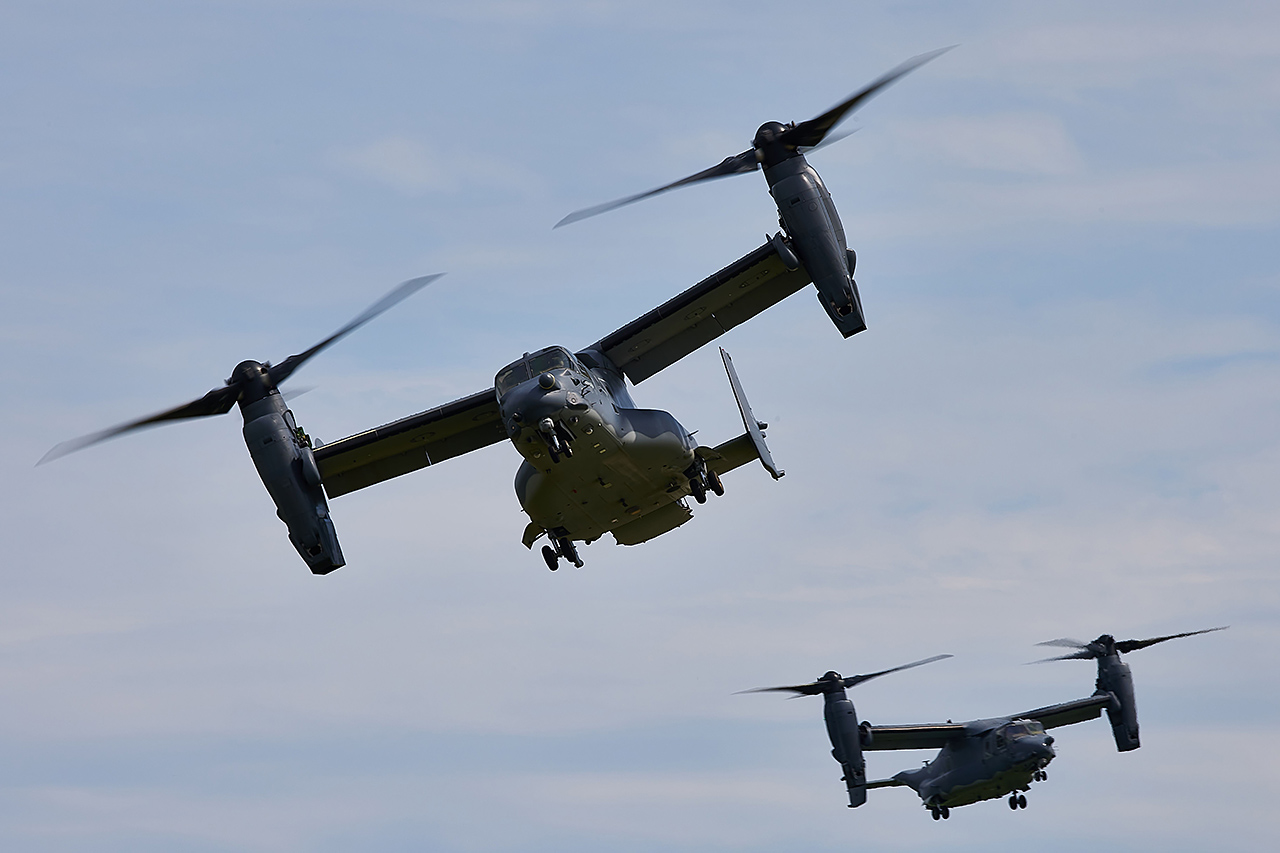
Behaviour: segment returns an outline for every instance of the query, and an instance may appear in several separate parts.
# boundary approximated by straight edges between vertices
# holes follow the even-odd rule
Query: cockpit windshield
[[[513,388],[547,371],[572,370],[579,369],[572,356],[563,348],[555,347],[542,352],[531,355],[502,369],[495,377],[495,387],[500,397]]]
[[[1033,721],[1011,723],[1005,730],[1006,735],[1010,738],[1017,738],[1029,735],[1040,735],[1044,734],[1044,730],[1040,723]]]
[[[531,375],[535,375],[551,370],[563,370],[571,367],[571,359],[567,351],[559,348],[554,348],[534,355],[529,358],[528,363]]]

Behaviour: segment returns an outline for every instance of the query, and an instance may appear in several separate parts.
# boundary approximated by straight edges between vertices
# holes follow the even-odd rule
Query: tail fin
[[[774,479],[779,479],[786,473],[777,467],[766,444],[763,430],[767,428],[767,424],[757,421],[752,412],[729,354],[724,348],[719,348],[749,439],[758,458]]]

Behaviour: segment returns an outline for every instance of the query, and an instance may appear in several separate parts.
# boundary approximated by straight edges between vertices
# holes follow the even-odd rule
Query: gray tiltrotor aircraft
[[[804,153],[844,137],[828,137],[835,126],[879,91],[911,71],[952,48],[944,48],[909,59],[821,115],[800,123],[768,122],[760,126],[749,149],[713,167],[649,191],[571,213],[556,224],[556,228],[684,185],[754,171],[763,166],[764,175],[777,208],[783,231],[771,239],[789,269],[804,265],[816,286],[820,301],[840,332],[847,338],[867,328],[855,279],[856,253],[848,247],[843,225],[821,177],[805,159]]]
[[[745,692],[789,692],[799,695],[824,695],[824,715],[835,758],[842,766],[851,809],[865,803],[868,789],[902,786],[915,790],[935,821],[948,818],[951,808],[1009,795],[1010,809],[1026,808],[1025,794],[1032,782],[1047,780],[1045,768],[1054,757],[1053,739],[1045,730],[1097,718],[1106,710],[1118,751],[1139,749],[1139,732],[1131,672],[1119,655],[1172,639],[1223,630],[1214,628],[1142,640],[1118,641],[1106,634],[1089,643],[1059,638],[1039,645],[1067,646],[1078,651],[1046,660],[1096,659],[1098,672],[1095,693],[1090,697],[1002,717],[946,724],[879,726],[857,722],[856,712],[845,689],[877,676],[951,656],[943,655],[868,675],[844,678],[832,671],[810,684],[759,689]],[[863,753],[870,750],[940,749],[936,757],[920,768],[901,772],[888,779],[867,782]]]
[[[526,355],[497,372],[493,386],[452,402],[328,444],[313,443],[296,424],[275,387],[311,356],[426,283],[428,278],[406,282],[335,335],[276,366],[243,361],[223,387],[182,406],[56,446],[41,462],[132,430],[169,421],[225,413],[238,402],[245,419],[244,439],[293,543],[313,573],[324,574],[345,565],[325,500],[509,439],[524,459],[516,475],[516,493],[530,520],[522,539],[527,548],[546,535],[542,555],[553,571],[563,558],[581,567],[575,541],[590,542],[609,532],[619,544],[636,545],[682,525],[693,516],[684,498],[704,503],[708,492],[722,494],[721,475],[757,458],[776,479],[782,476],[764,442],[765,425],[754,418],[727,352],[722,356],[747,432],[717,446],[702,446],[669,412],[635,407],[626,382],[639,383],[811,283],[804,267],[790,268],[778,251],[791,244],[773,240],[620,329],[575,353],[556,345]]]
[[[867,98],[942,51],[936,51],[905,62],[825,114],[797,125],[765,124],[757,134],[753,148],[706,171],[654,191],[567,217],[561,224],[683,184],[763,167],[786,233],[776,233],[759,248],[634,321],[576,353],[556,345],[528,354],[498,371],[492,388],[326,445],[311,442],[282,400],[276,386],[312,355],[425,284],[429,278],[407,282],[324,342],[275,366],[244,361],[222,387],[188,404],[54,447],[41,462],[138,428],[169,421],[225,413],[238,403],[245,419],[244,436],[257,468],[295,547],[314,574],[325,574],[345,565],[326,500],[509,439],[523,457],[515,482],[517,496],[530,519],[522,539],[527,548],[546,535],[542,556],[553,571],[563,559],[582,566],[575,542],[592,542],[608,532],[622,545],[639,544],[686,523],[692,516],[685,497],[704,503],[708,492],[723,494],[722,475],[757,458],[775,479],[782,476],[764,442],[765,425],[754,418],[728,354],[722,350],[724,364],[747,432],[717,446],[702,446],[669,412],[636,407],[625,381],[641,382],[813,282],[829,315],[846,338],[867,328],[853,277],[854,259],[830,195],[801,152],[826,141],[832,128]]]

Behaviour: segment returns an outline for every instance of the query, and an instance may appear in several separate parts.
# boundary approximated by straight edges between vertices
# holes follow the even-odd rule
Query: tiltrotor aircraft
[[[830,671],[813,683],[760,689],[745,692],[789,692],[799,695],[824,695],[824,714],[834,757],[843,770],[851,809],[865,803],[868,789],[901,786],[913,788],[934,820],[949,818],[951,808],[1006,796],[1010,809],[1026,808],[1029,784],[1047,779],[1045,769],[1055,755],[1052,738],[1045,730],[1097,718],[1106,710],[1118,751],[1139,749],[1139,730],[1131,671],[1120,655],[1172,639],[1225,630],[1221,627],[1140,640],[1118,641],[1106,634],[1089,643],[1068,639],[1053,640],[1039,645],[1074,647],[1073,653],[1045,660],[1092,659],[1097,661],[1096,691],[1089,697],[1012,715],[957,723],[881,726],[859,721],[845,689],[879,676],[951,656],[943,655],[867,675],[844,677]],[[920,768],[901,772],[888,779],[866,781],[864,752],[870,750],[940,749],[936,757]]]
[[[276,387],[306,359],[427,282],[423,278],[406,283],[330,338],[277,366],[244,361],[222,387],[189,404],[54,447],[42,462],[125,432],[167,421],[225,413],[238,402],[244,415],[244,438],[293,544],[314,574],[326,574],[346,564],[325,500],[509,439],[523,458],[515,479],[516,494],[530,519],[521,541],[529,548],[545,535],[542,557],[553,571],[562,558],[581,568],[576,542],[589,543],[610,532],[619,544],[636,545],[680,526],[693,516],[684,498],[704,503],[708,492],[723,494],[722,475],[757,458],[775,479],[782,476],[764,442],[765,425],[754,418],[727,352],[722,356],[746,429],[744,435],[715,446],[703,446],[669,412],[636,407],[625,381],[639,383],[812,282],[837,328],[846,337],[867,328],[851,275],[854,259],[829,194],[800,151],[820,143],[847,112],[884,87],[937,53],[910,60],[823,115],[799,125],[766,124],[752,150],[678,184],[756,168],[762,162],[788,234],[776,233],[764,245],[641,317],[576,353],[557,345],[526,354],[497,372],[494,385],[464,398],[328,444],[312,443],[283,401]]]
[[[800,123],[767,122],[758,128],[751,148],[710,168],[649,191],[571,213],[556,224],[557,228],[679,187],[711,179],[751,172],[763,166],[764,177],[777,207],[782,231],[771,239],[789,269],[804,265],[816,286],[820,302],[845,338],[867,329],[858,288],[853,278],[857,254],[849,248],[839,215],[819,174],[807,161],[803,153],[844,137],[828,135],[840,122],[886,86],[952,48],[943,48],[907,60],[821,115]]]

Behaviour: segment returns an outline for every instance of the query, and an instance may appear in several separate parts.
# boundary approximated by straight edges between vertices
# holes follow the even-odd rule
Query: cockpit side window
[[[508,366],[499,372],[495,378],[495,385],[497,392],[500,396],[530,378],[529,370],[525,363],[521,361]]]

